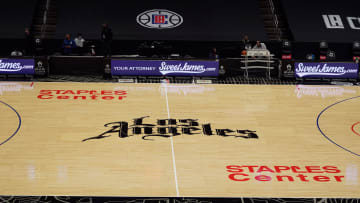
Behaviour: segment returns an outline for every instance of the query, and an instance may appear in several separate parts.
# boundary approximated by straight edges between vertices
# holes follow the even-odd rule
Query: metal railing
[[[41,38],[44,38],[45,36],[45,31],[47,27],[47,21],[48,13],[50,6],[51,0],[46,0],[46,2],[43,18],[43,22],[41,23],[43,23],[41,27]]]
[[[268,0],[272,14],[273,18],[273,20],[275,28],[276,31],[278,36],[278,40],[282,40],[281,39],[283,35],[283,34],[280,28],[279,27],[279,22],[278,17],[275,6],[274,7],[274,3],[273,0]]]

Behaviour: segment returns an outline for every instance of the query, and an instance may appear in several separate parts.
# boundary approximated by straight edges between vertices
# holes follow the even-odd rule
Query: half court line
[[[180,197],[178,185],[178,181],[177,172],[175,156],[174,147],[173,137],[171,136],[170,138],[172,154],[173,166],[174,176],[175,180],[175,184],[177,197]],[[168,116],[168,118],[169,120],[171,116],[170,115],[169,105],[168,98],[167,83],[163,85],[165,85],[165,92],[166,104]]]

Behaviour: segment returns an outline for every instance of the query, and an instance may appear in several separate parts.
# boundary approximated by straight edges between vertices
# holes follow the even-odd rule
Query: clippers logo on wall
[[[277,166],[255,165],[230,165],[226,166],[227,172],[230,173],[228,177],[230,180],[240,182],[256,181],[263,182],[285,182],[289,183],[308,182],[344,182],[345,176],[341,175],[342,171],[338,167],[334,166],[291,166],[285,165]]]
[[[335,78],[344,79],[354,79],[358,78],[358,71],[359,67],[358,64],[354,63],[314,63],[300,62],[296,62],[295,65],[295,69],[296,77],[301,78],[332,78],[337,79]]]
[[[86,101],[90,100],[95,101],[99,100],[108,101],[115,100],[120,101],[126,98],[127,92],[122,90],[118,90],[114,91],[110,90],[40,90],[39,94],[36,98],[43,100],[79,100]]]
[[[162,61],[148,60],[111,60],[111,71],[112,75],[138,75],[165,76],[212,76],[217,77],[219,69],[219,61],[174,61],[166,60]]]
[[[345,29],[345,27],[341,16],[339,15],[322,15],[326,28],[331,29]],[[346,17],[347,22],[350,28],[354,30],[360,30],[360,18],[358,17]]]
[[[34,67],[35,62],[34,59],[0,59],[0,74],[8,75],[12,74],[27,75],[34,75],[35,73]]]
[[[331,42],[351,42],[359,40],[360,28],[360,20],[359,13],[360,1],[345,1],[341,2],[337,1],[319,0],[315,1],[309,0],[295,1],[281,0],[286,13],[290,28],[296,41],[318,42],[324,40]]]
[[[132,126],[126,121],[113,122],[105,124],[104,127],[111,128],[96,136],[87,138],[82,141],[97,140],[106,138],[110,137],[114,134],[119,138],[126,138],[134,136],[142,136],[142,140],[155,140],[152,138],[167,138],[185,135],[194,135],[213,136],[215,135],[223,137],[229,137],[247,139],[257,139],[259,138],[255,131],[251,130],[240,130],[238,129],[234,130],[226,128],[219,128],[213,129],[213,125],[209,123],[200,125],[198,119],[157,119],[156,124],[146,122],[145,119],[150,117],[148,116],[133,119]]]
[[[156,9],[152,10],[146,11],[137,16],[136,21],[137,19],[137,23],[144,27],[152,29],[169,29],[174,28],[180,26],[183,22],[183,17],[180,15],[174,12],[168,10],[160,9]]]

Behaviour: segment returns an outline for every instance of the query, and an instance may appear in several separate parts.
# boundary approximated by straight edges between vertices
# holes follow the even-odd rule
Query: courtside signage
[[[111,65],[111,71],[112,75],[126,75],[157,76],[212,76],[217,77],[219,69],[219,61],[182,61],[160,60],[112,60]]]
[[[34,75],[35,73],[34,66],[35,68],[35,63],[34,59],[0,59],[0,74],[8,75],[12,74],[27,75]]]
[[[335,78],[350,79],[354,79],[358,78],[358,71],[359,67],[358,64],[354,63],[334,63],[336,62],[329,63],[323,62],[325,63],[316,63],[300,62],[296,62],[295,65],[295,73],[296,77],[301,78],[332,78],[337,79]]]

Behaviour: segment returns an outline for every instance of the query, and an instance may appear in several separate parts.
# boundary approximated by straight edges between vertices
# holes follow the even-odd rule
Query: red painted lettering
[[[309,182],[310,181],[306,179],[307,177],[307,176],[300,174],[295,177],[299,177],[301,181],[305,182]]]
[[[78,89],[77,94],[86,94],[90,92],[87,90],[79,90]]]
[[[38,95],[38,97],[37,95],[38,99],[52,99],[53,97],[53,95]]]
[[[263,175],[257,175],[259,176],[255,176],[255,179],[259,181],[270,181],[273,179],[269,176]]]
[[[92,90],[89,92],[92,96],[92,94],[99,95],[96,90]]]
[[[86,100],[86,96],[74,96],[75,101],[76,100],[80,98],[83,100]]]
[[[127,92],[125,91],[114,91],[114,94],[117,95],[127,95]]]
[[[343,176],[334,176],[335,180],[338,182],[342,182],[342,180],[341,179],[345,177]]]
[[[40,90],[40,94],[47,95],[49,95],[53,92],[50,90]]]
[[[63,94],[76,94],[71,90],[67,90],[62,93]]]
[[[330,178],[326,176],[314,176],[314,180],[320,182],[329,182],[330,180]]]
[[[104,100],[113,100],[115,98],[112,96],[105,96],[101,98]]]
[[[275,170],[277,173],[281,173],[281,171],[285,171],[290,170],[290,167],[286,166],[274,166]]]
[[[260,167],[257,171],[257,173],[265,172],[269,172],[274,173],[274,171],[268,167],[266,166],[260,166]]]
[[[277,176],[277,178],[276,176],[277,180],[281,182],[284,181],[283,178],[287,178],[289,180],[287,181],[293,182],[294,180],[295,179],[291,176]]]
[[[323,170],[322,172],[320,166],[307,166],[305,167],[308,172],[311,173],[323,173]]]
[[[340,173],[341,171],[335,166],[325,166],[322,168],[326,171],[324,172],[331,173]]]
[[[234,174],[230,174],[229,177],[231,180],[236,181],[247,181],[251,180],[249,178],[245,178],[241,179],[235,176],[239,176],[248,177],[248,176],[247,174],[239,173],[232,173]]]
[[[69,96],[57,96],[57,99],[69,99]]]
[[[244,166],[242,167],[247,167],[248,168],[250,173],[254,173],[254,168],[259,167],[257,166]]]
[[[302,171],[300,170],[301,168],[297,166],[291,166],[291,170],[295,173],[307,173],[307,171]]]
[[[226,171],[230,172],[243,172],[244,171],[241,167],[241,166],[234,165],[230,165],[225,168],[230,169]]]
[[[111,95],[114,93],[111,91],[107,90],[103,90],[102,92],[101,90],[101,95]]]
[[[60,94],[62,91],[66,91],[64,90],[52,90],[56,92],[56,94]]]

